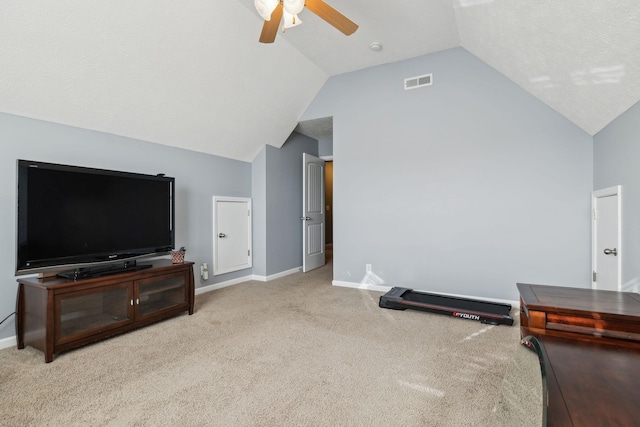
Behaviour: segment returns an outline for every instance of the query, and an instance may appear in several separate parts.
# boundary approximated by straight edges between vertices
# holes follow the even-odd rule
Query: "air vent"
[[[432,73],[424,75],[404,79],[404,90],[414,89],[426,86],[432,85]]]

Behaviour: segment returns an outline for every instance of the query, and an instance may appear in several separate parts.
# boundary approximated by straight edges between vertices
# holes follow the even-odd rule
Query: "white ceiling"
[[[329,76],[455,47],[462,46],[589,133],[593,135],[640,99],[640,3],[636,0],[537,0],[326,0],[331,5],[361,26],[353,36],[344,36],[307,10],[299,14],[303,24],[278,35],[275,43],[268,45],[257,43],[263,22],[253,7],[253,0],[140,0],[136,1],[60,0],[4,0],[0,14],[0,111],[233,158],[250,162],[264,144],[282,145],[311,101]],[[372,41],[384,44],[380,53],[367,48]]]

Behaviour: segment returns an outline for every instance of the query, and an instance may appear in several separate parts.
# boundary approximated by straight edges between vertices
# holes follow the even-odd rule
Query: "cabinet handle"
[[[130,302],[131,306],[135,305],[134,304],[134,302],[133,298]]]
[[[139,305],[140,304],[140,300],[138,299],[136,299],[136,304]]]

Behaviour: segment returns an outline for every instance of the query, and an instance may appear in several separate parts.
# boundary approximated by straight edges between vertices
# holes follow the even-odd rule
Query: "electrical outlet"
[[[200,271],[201,269],[201,277],[203,281],[209,280],[208,279],[208,267],[207,263],[203,263],[201,266]]]
[[[366,264],[366,273],[371,273],[371,264]]]

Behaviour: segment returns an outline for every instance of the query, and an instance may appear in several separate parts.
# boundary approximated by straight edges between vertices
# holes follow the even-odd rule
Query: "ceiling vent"
[[[407,90],[414,89],[418,88],[432,85],[432,73],[428,74],[404,79],[404,89]]]

